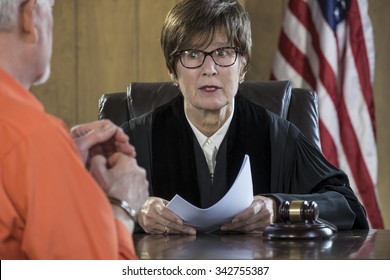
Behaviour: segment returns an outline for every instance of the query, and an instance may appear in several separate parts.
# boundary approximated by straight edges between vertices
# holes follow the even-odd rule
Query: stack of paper
[[[222,199],[212,206],[205,209],[199,208],[193,205],[177,194],[168,204],[167,207],[183,219],[185,224],[193,227],[201,232],[208,232],[218,230],[221,225],[229,222],[239,213],[248,207],[249,207],[253,200],[253,189],[249,156],[245,155],[241,168],[232,186]]]

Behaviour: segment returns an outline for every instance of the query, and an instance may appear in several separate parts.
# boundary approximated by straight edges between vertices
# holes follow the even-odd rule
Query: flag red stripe
[[[356,1],[350,1],[350,10],[347,18],[349,29],[351,46],[356,66],[357,71],[359,75],[359,81],[361,86],[365,101],[366,102],[371,120],[372,129],[376,138],[376,131],[375,112],[372,86],[370,78],[370,68],[367,56],[367,52],[360,13],[358,5]]]
[[[332,137],[327,128],[324,124],[322,120],[320,118],[319,122],[319,126],[321,138],[321,144],[322,150],[324,155],[330,163],[337,167],[339,167],[340,166],[338,158],[338,154],[336,146]]]
[[[312,88],[316,88],[316,80],[311,68],[310,63],[306,56],[302,53],[288,37],[283,30],[280,37],[279,46],[280,53],[288,60],[290,65],[295,69],[295,71],[299,73]]]

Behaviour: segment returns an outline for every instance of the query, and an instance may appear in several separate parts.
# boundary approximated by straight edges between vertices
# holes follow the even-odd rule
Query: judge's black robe
[[[323,156],[320,150],[308,141],[294,125],[258,105],[253,103],[238,93],[235,98],[235,109],[232,121],[224,140],[226,144],[225,171],[226,192],[236,178],[245,154],[249,155],[251,167],[254,195],[263,195],[270,196],[276,200],[278,204],[283,201],[296,199],[314,201],[319,205],[320,217],[336,225],[339,230],[352,229],[368,229],[368,224],[365,211],[350,187],[347,176],[340,170],[331,165]],[[130,138],[130,142],[136,147],[138,164],[146,169],[150,187],[150,195],[171,200],[176,193],[195,205],[202,207],[200,190],[194,148],[194,143],[196,139],[184,113],[184,98],[180,95],[167,104],[163,105],[152,112],[131,120],[121,126]]]

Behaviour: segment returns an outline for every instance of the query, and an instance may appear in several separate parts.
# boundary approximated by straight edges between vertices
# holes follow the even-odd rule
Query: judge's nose
[[[211,56],[206,56],[205,60],[202,66],[202,74],[207,76],[214,75],[217,73],[217,66],[215,62],[214,61]]]

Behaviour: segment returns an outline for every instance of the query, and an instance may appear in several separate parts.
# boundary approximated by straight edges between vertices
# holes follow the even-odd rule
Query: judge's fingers
[[[222,231],[236,231],[245,232],[245,228],[255,223],[259,222],[259,218],[255,215],[254,216],[253,212],[248,214],[247,208],[232,220],[232,221],[222,225],[221,228]]]
[[[177,234],[184,235],[182,234],[189,235],[196,235],[196,229],[192,227],[185,225],[180,225],[175,223],[171,223],[171,222],[166,225],[161,225],[161,231],[157,233],[160,234]]]
[[[246,209],[237,215],[233,220],[233,222],[242,221],[249,221],[249,223],[253,223],[257,221],[264,221],[265,224],[269,224],[275,221],[276,204],[274,200],[268,197],[260,196],[255,196],[251,205]]]
[[[234,231],[247,232],[251,232],[255,230],[262,230],[272,222],[273,217],[273,213],[266,207],[264,205],[261,201],[254,200],[251,205],[232,219],[232,221],[221,226],[221,231]]]
[[[244,210],[237,215],[233,218],[232,223],[235,223],[245,221],[249,221],[251,220],[252,222],[256,220],[260,217],[262,216],[263,217],[267,215],[269,211],[263,206],[265,206],[262,200],[254,199],[249,207]]]
[[[139,224],[147,233],[156,234],[195,234],[196,232],[193,228],[183,225],[182,219],[170,210],[164,206],[169,202],[165,200],[157,197],[149,197],[148,199],[141,208],[138,219]]]
[[[186,234],[195,235],[197,231],[193,228],[189,226],[183,224],[183,220],[176,214],[166,207],[164,207],[161,211],[160,213],[166,222],[166,223],[160,225],[161,229],[161,234]]]
[[[162,208],[165,207],[164,200],[160,198],[156,197],[149,197],[143,205],[142,205],[138,215],[138,221],[139,225],[143,228],[146,233],[155,233],[159,230],[158,225],[166,223],[165,221],[164,223],[164,218],[160,215],[161,211]]]

